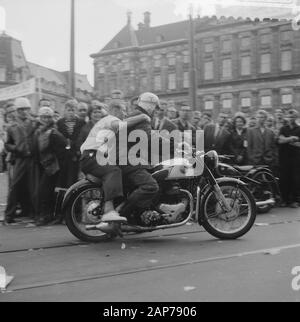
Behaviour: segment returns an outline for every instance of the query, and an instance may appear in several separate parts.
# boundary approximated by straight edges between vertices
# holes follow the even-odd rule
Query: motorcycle
[[[276,203],[280,203],[281,199],[279,186],[278,181],[279,179],[274,176],[271,170],[268,166],[263,165],[259,166],[255,166],[251,165],[240,166],[232,164],[233,156],[227,155],[220,155],[219,157],[222,162],[220,162],[214,173],[216,177],[225,177],[227,176],[240,179],[247,184],[249,189],[253,195],[255,199],[258,213],[267,213],[273,208]]]
[[[137,217],[133,215],[129,218],[127,223],[108,223],[99,225],[103,214],[104,199],[100,180],[92,175],[87,176],[69,188],[64,197],[62,208],[65,214],[66,225],[72,234],[82,241],[91,242],[98,242],[108,238],[113,238],[126,233],[137,233],[150,232],[162,229],[170,229],[185,225],[192,219],[205,228],[205,230],[213,236],[220,239],[236,239],[247,233],[253,225],[256,218],[256,207],[254,198],[244,182],[236,178],[215,178],[213,172],[219,165],[219,159],[216,151],[210,151],[205,154],[200,152],[194,153],[192,162],[186,158],[176,158],[162,162],[151,170],[152,175],[158,183],[160,189],[158,195],[153,202],[152,208],[146,210]],[[130,192],[134,187],[124,187],[124,191]],[[116,209],[120,210],[125,202],[118,204]]]

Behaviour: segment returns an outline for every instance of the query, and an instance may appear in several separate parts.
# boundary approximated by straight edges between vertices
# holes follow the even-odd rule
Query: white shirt
[[[108,143],[118,131],[118,130],[127,125],[127,123],[122,121],[116,117],[111,115],[108,115],[99,120],[94,126],[90,132],[87,138],[80,148],[82,154],[86,150],[97,150],[107,154],[108,151]],[[116,124],[116,121],[119,126],[118,128],[112,124]]]

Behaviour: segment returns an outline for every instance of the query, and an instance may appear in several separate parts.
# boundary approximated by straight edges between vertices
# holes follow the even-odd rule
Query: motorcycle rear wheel
[[[85,225],[95,225],[101,222],[101,215],[103,208],[104,203],[103,198],[103,190],[98,186],[92,183],[90,183],[82,187],[75,192],[70,199],[67,205],[65,214],[65,218],[66,224],[70,232],[77,238],[82,241],[92,243],[96,243],[111,239],[115,237],[114,235],[104,233],[98,230],[93,230],[89,231],[85,229]],[[94,215],[90,214],[94,211],[98,211],[100,215]],[[97,210],[96,208],[100,208]]]
[[[272,174],[266,171],[260,171],[256,173],[251,177],[251,178],[261,183],[263,187],[258,187],[251,183],[250,190],[254,196],[259,202],[259,197],[265,195],[265,189],[270,194],[269,198],[275,198],[276,192],[275,194],[273,183],[274,179]],[[269,212],[274,206],[272,205],[266,205],[262,206],[257,206],[257,212],[260,214],[265,214]]]
[[[200,223],[208,233],[217,238],[227,240],[240,238],[248,232],[252,227],[256,218],[256,206],[254,198],[248,188],[244,185],[238,183],[224,182],[219,184],[220,188],[231,207],[231,212],[227,213],[221,209],[223,209],[220,201],[212,187],[206,191],[201,201],[200,209],[201,219]],[[233,223],[239,224],[238,217],[240,221],[244,221],[241,227],[233,228]],[[230,195],[228,189],[233,189]],[[219,227],[223,225],[223,228]]]

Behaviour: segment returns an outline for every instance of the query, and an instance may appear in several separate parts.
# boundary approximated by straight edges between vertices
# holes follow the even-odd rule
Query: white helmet
[[[154,112],[155,108],[159,107],[160,106],[160,102],[158,96],[150,92],[147,92],[140,95],[137,102],[137,105],[143,109],[150,115]]]
[[[31,105],[29,100],[28,99],[24,97],[21,97],[16,99],[14,105],[15,103],[15,108],[18,109],[23,108],[27,108],[31,109]]]

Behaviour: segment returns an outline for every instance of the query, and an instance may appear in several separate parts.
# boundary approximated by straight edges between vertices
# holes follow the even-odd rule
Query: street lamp
[[[193,18],[193,5],[190,6],[189,17],[189,44],[190,60],[189,69],[190,81],[189,90],[190,104],[193,110],[197,109],[197,78],[196,71],[195,50],[195,42],[194,38],[195,30]]]
[[[70,65],[69,80],[70,92],[70,96],[75,98],[75,0],[71,0],[71,26],[70,45]]]

